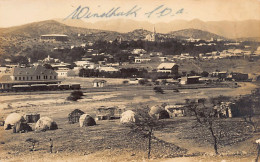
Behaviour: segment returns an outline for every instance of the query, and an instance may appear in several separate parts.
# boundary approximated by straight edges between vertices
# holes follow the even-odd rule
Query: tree
[[[256,123],[253,119],[254,115],[255,117],[255,113],[259,108],[260,102],[259,98],[260,100],[259,94],[260,96],[260,89],[256,89],[251,95],[247,95],[239,98],[236,102],[236,105],[238,109],[239,113],[239,115],[243,118],[246,123],[251,125],[253,130],[253,132],[257,132],[257,128],[258,128]]]
[[[205,128],[209,131],[211,136],[213,140],[213,143],[215,154],[218,154],[218,143],[222,136],[222,131],[223,130],[219,131],[216,129],[215,128],[216,122],[215,124],[216,118],[216,112],[213,108],[214,105],[211,103],[216,100],[212,99],[211,98],[211,102],[207,102],[207,100],[205,99],[200,99],[196,102],[195,100],[186,99],[186,102],[188,110],[195,116],[197,121],[200,125],[201,126]]]
[[[161,128],[163,125],[163,123],[159,121],[156,117],[152,117],[149,113],[150,109],[148,106],[141,106],[141,107],[136,109],[136,114],[139,120],[138,121],[138,122],[133,123],[126,125],[129,126],[131,129],[131,131],[137,133],[146,138],[148,138],[148,150],[147,155],[148,159],[149,159],[151,155],[151,151],[152,147],[151,144],[153,136],[153,131],[158,128]]]
[[[28,58],[24,56],[12,56],[11,60],[12,60],[13,63],[25,64],[26,66],[29,62],[28,61]]]

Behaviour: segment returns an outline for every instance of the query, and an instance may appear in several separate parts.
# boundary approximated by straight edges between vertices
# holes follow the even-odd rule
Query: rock
[[[80,126],[81,127],[91,126],[96,125],[96,123],[94,119],[94,118],[87,114],[82,114],[84,115],[81,115],[79,120]]]
[[[55,121],[54,122],[51,118],[47,117],[41,117],[37,122],[35,126],[35,131],[40,131],[53,130],[58,129],[58,127]]]
[[[25,120],[23,116],[17,113],[12,113],[8,115],[5,121],[4,128],[6,130],[11,129],[15,124],[25,122]]]
[[[135,112],[132,111],[132,110],[128,110],[123,113],[121,115],[120,123],[123,123],[121,124],[126,123],[134,123],[138,121],[138,119],[135,113]]]

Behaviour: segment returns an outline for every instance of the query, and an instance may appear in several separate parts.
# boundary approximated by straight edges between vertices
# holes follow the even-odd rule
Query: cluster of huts
[[[96,120],[105,120],[120,119],[120,123],[137,122],[139,118],[135,111],[129,110],[125,111],[125,108],[113,107],[108,107],[102,106],[96,109],[96,117],[95,119],[90,115],[78,109],[73,110],[68,116],[68,121],[70,124],[79,123],[80,127],[92,126],[96,125]],[[31,131],[33,130],[29,124],[30,123],[36,123],[34,131],[40,131],[53,130],[58,129],[57,123],[52,119],[48,117],[40,117],[40,114],[30,114],[25,116],[25,117],[17,113],[12,113],[8,115],[4,123],[4,130],[13,129],[13,133]],[[152,106],[149,111],[149,115],[154,118],[161,119],[179,117],[190,115],[187,110],[186,105],[173,105],[163,104],[161,105]],[[234,103],[230,102],[223,102],[218,106],[213,107],[217,113],[217,117],[234,117],[237,113],[236,108]]]

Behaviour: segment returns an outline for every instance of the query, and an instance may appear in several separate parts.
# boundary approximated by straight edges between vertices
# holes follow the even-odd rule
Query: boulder
[[[15,124],[25,122],[25,120],[23,116],[17,113],[12,113],[8,115],[5,121],[4,128],[6,130],[11,129]]]
[[[135,112],[131,110],[126,110],[128,111],[123,112],[121,115],[120,123],[125,124],[130,123],[134,123],[138,121],[138,120],[137,116]]]
[[[83,114],[82,116],[81,114],[79,121],[80,127],[83,127],[96,125],[96,123],[94,119],[94,118],[87,114]]]
[[[55,121],[54,122],[51,118],[47,117],[41,117],[37,122],[35,126],[35,131],[40,131],[53,130],[58,129],[58,127]]]

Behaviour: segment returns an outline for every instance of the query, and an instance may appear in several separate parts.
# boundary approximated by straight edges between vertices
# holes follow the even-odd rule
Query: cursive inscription
[[[83,8],[80,4],[76,9],[65,18],[64,19],[64,20],[71,19],[82,19],[99,18],[103,18],[122,17],[134,17],[143,16],[147,18],[151,18],[153,17],[158,18],[168,16],[174,16],[179,14],[183,14],[184,9],[183,8],[174,11],[172,8],[167,7],[163,5],[158,6],[151,10],[146,12],[142,11],[142,7],[140,7],[137,5],[136,5],[132,7],[127,10],[124,10],[120,7],[113,7],[109,9],[106,11],[96,12],[90,9],[91,8],[87,6],[83,6]]]

